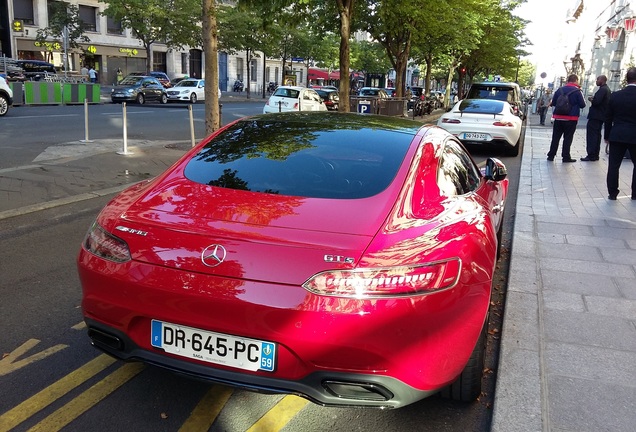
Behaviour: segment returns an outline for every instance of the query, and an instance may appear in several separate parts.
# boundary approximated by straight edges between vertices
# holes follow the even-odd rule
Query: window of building
[[[279,68],[277,67],[275,67],[274,78],[274,80],[277,84],[279,81]]]
[[[33,0],[14,0],[13,4],[14,8],[14,19],[21,20],[25,24],[30,25],[34,25]]]
[[[88,6],[79,5],[79,15],[80,19],[83,23],[84,27],[86,31],[96,32],[98,31],[97,26],[97,12],[98,12],[97,8]]]
[[[182,73],[186,74],[188,71],[188,57],[187,53],[181,53],[181,73]]]
[[[154,71],[166,71],[166,53],[164,52],[153,52],[153,56],[152,69]]]
[[[120,20],[116,20],[110,17],[107,17],[107,33],[109,34],[118,35],[122,35],[123,33],[122,25]]]
[[[236,61],[236,71],[237,79],[241,81],[243,81],[243,59],[241,58],[237,58]]]
[[[252,82],[256,82],[257,80],[257,69],[258,63],[256,59],[254,59],[250,61],[250,79]]]

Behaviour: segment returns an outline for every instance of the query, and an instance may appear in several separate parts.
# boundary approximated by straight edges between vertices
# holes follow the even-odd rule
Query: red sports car
[[[340,113],[296,113],[261,115],[239,120],[212,134],[160,176],[124,191],[106,206],[89,229],[77,261],[83,292],[83,311],[93,345],[118,358],[142,361],[185,374],[256,391],[299,394],[318,404],[397,408],[439,392],[458,400],[472,400],[480,394],[488,309],[508,184],[504,164],[489,158],[481,171],[457,139],[440,128],[398,118]]]

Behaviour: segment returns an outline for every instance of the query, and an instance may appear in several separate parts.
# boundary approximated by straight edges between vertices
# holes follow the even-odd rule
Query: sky
[[[554,43],[559,34],[560,30],[566,29],[565,17],[567,10],[574,6],[575,0],[528,0],[514,11],[514,14],[524,19],[533,21],[526,26],[526,35],[533,45],[525,48],[532,55],[526,58],[526,59],[537,65],[537,72],[551,72],[547,70],[553,62],[554,48]]]

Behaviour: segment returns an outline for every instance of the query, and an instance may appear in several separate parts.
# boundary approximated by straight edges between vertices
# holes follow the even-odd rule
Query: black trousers
[[[543,125],[545,124],[546,115],[548,108],[546,107],[539,107],[538,110],[540,118],[540,124]]]
[[[603,121],[595,119],[588,119],[586,131],[586,146],[587,156],[594,159],[599,159],[600,154],[601,140],[601,132],[603,125]]]
[[[611,196],[616,196],[619,192],[619,172],[622,161],[628,151],[630,155],[633,166],[631,185],[631,194],[633,199],[636,198],[636,161],[633,159],[636,154],[636,145],[614,141],[610,141],[609,150],[609,157],[607,177],[607,184],[608,194]]]
[[[570,120],[555,120],[553,126],[552,139],[550,149],[547,155],[550,157],[555,157],[558,149],[561,138],[563,136],[563,144],[561,154],[563,159],[570,159],[570,149],[578,121]]]

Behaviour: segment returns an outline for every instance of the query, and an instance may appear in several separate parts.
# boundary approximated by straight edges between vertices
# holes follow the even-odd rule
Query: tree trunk
[[[425,86],[425,95],[428,95],[430,92],[431,71],[432,67],[432,56],[428,55],[427,55],[425,61],[426,59],[426,65]]]
[[[205,54],[205,78],[206,84],[204,89],[205,95],[205,118],[206,136],[220,128],[221,122],[218,94],[219,82],[218,57],[218,31],[216,17],[216,7],[215,0],[203,0],[203,47]]]
[[[146,55],[146,73],[149,74],[152,69],[152,43],[148,43],[145,45]]]
[[[339,90],[340,96],[339,111],[350,112],[350,100],[349,96],[350,90],[349,76],[350,62],[350,52],[349,41],[351,29],[351,18],[353,11],[355,0],[337,0],[340,19],[340,79]]]
[[[245,87],[246,95],[247,99],[250,99],[250,83],[251,77],[250,79],[251,63],[250,65],[251,59],[251,49],[248,48],[246,51],[246,81],[244,87]]]

